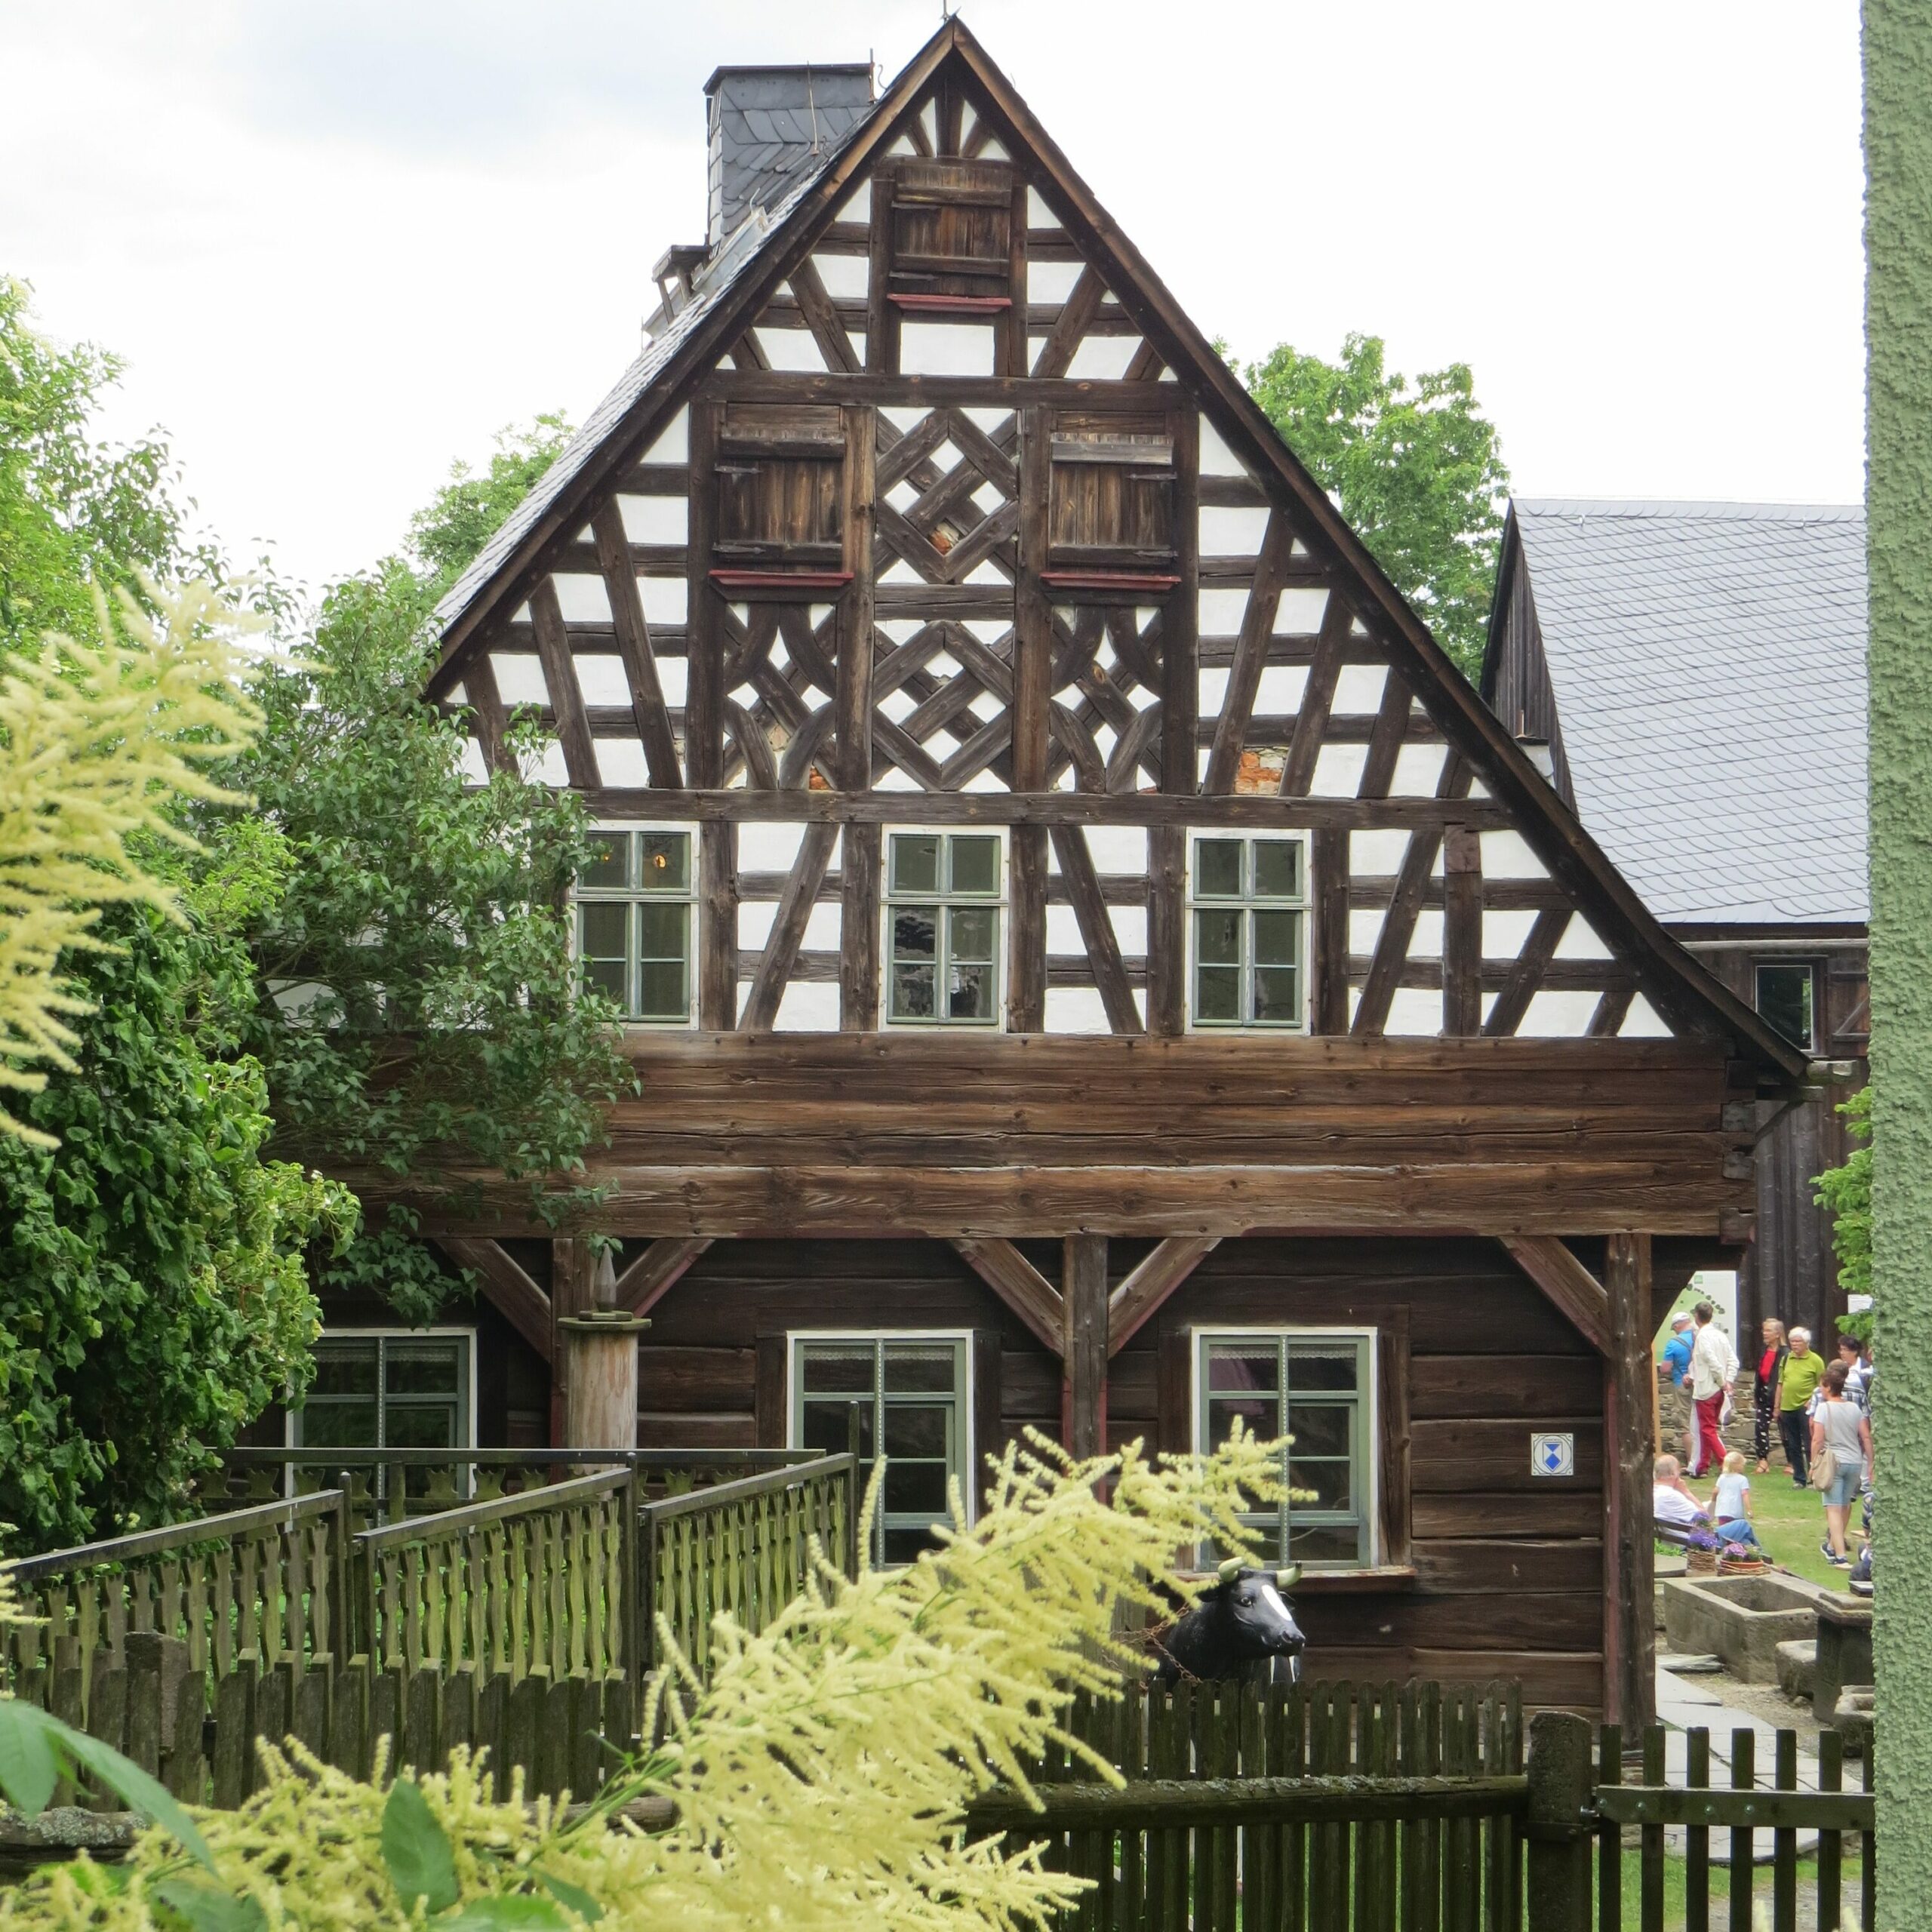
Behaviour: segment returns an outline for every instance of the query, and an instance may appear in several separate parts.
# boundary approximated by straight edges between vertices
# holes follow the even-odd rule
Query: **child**
[[[1719,1538],[1727,1543],[1759,1547],[1751,1521],[1750,1483],[1746,1472],[1746,1460],[1742,1454],[1734,1450],[1727,1454],[1715,1489],[1712,1512]]]

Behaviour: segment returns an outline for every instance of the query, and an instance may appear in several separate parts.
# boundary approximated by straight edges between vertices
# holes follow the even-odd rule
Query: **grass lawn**
[[[1788,1473],[1775,1466],[1763,1476],[1749,1470],[1755,1527],[1767,1555],[1775,1562],[1810,1581],[1841,1590],[1847,1589],[1847,1572],[1829,1565],[1819,1549],[1825,1533],[1823,1506],[1817,1491],[1796,1490]],[[1857,1555],[1860,1517],[1858,1506],[1854,1503],[1850,1521],[1847,1554]],[[1692,1479],[1688,1486],[1707,1504],[1715,1484]]]
[[[1683,1932],[1687,1923],[1687,1865],[1681,1857],[1666,1856],[1664,1862],[1662,1932]],[[1841,1903],[1844,1927],[1857,1925],[1862,1868],[1854,1840],[1848,1840],[1842,1860]],[[1622,1857],[1622,1927],[1635,1927],[1638,1923],[1641,1895],[1641,1854],[1627,1849]],[[1814,1857],[1797,1862],[1798,1925],[1805,1932],[1817,1926],[1817,1861]],[[1709,1871],[1709,1897],[1714,1907],[1708,1922],[1720,1924],[1727,1918],[1730,1888],[1730,1869],[1713,1863]],[[1769,1924],[1774,1875],[1768,1865],[1754,1869],[1750,1894]],[[1596,1918],[1593,1894],[1592,1919]]]

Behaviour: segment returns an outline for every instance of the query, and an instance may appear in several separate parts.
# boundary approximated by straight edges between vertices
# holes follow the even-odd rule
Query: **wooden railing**
[[[267,1669],[335,1654],[344,1639],[346,1499],[334,1489],[18,1561],[2,1566],[29,1615],[45,1620],[0,1629],[0,1662],[14,1691],[78,1722],[91,1715],[96,1676],[125,1665],[130,1635],[154,1635],[180,1641],[189,1666],[213,1683],[248,1660]]]
[[[614,1674],[635,1683],[640,1665],[635,1634],[637,1478],[622,1465],[543,1487],[367,1531],[356,1538],[354,1558],[362,1608],[356,1649],[367,1652],[379,1670],[471,1669],[480,1686],[497,1675],[515,1682],[539,1670],[555,1681],[577,1675],[599,1681]]]
[[[811,1571],[814,1540],[823,1558],[849,1577],[857,1575],[858,1460],[850,1454],[828,1456],[642,1506],[640,1536],[644,1653],[648,1668],[660,1663],[658,1623],[667,1623],[677,1645],[701,1677],[709,1672],[712,1619],[727,1614],[747,1632],[761,1631],[801,1591]]]

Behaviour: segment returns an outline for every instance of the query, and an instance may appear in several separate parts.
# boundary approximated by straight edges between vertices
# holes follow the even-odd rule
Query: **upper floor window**
[[[1011,294],[1013,176],[1010,164],[989,161],[900,158],[884,177],[891,199],[888,296],[896,306],[912,312],[955,313],[1008,306]]]
[[[721,425],[716,461],[717,514],[713,549],[718,564],[754,568],[779,565],[838,567],[842,560],[842,487],[844,432],[838,408],[825,405],[761,405],[730,404]]]
[[[1060,411],[1055,416],[1052,438],[1048,577],[1095,571],[1136,574],[1172,570],[1177,554],[1174,519],[1177,463],[1171,427],[1165,417]]]
[[[1807,962],[1761,962],[1755,968],[1755,1002],[1758,1012],[1774,1029],[1803,1051],[1810,1052],[1814,1047],[1814,968]]]
[[[886,889],[888,1019],[891,1023],[996,1026],[999,1022],[1002,843],[999,835],[920,830],[889,834]]]
[[[628,1020],[656,1023],[688,1024],[692,1017],[694,906],[692,835],[688,829],[641,829],[597,831],[589,835],[592,855],[578,874],[576,890],[576,943],[583,980],[613,1000]]]
[[[1282,1469],[1291,1495],[1284,1503],[1244,1515],[1243,1521],[1260,1536],[1269,1562],[1356,1567],[1373,1564],[1373,1453],[1371,1432],[1374,1340],[1374,1331],[1324,1329],[1197,1333],[1195,1403],[1198,1449],[1208,1454],[1227,1439],[1236,1419],[1263,1441],[1291,1437]]]
[[[961,1336],[858,1336],[795,1337],[792,1340],[790,1440],[794,1446],[839,1454],[856,1443],[863,1490],[881,1453],[888,1461],[883,1494],[872,1526],[869,1560],[876,1565],[905,1564],[934,1544],[933,1525],[953,1525],[948,1484],[965,1485],[972,1464],[968,1439],[967,1340]]]
[[[1198,1027],[1262,1027],[1300,1029],[1306,1028],[1306,845],[1301,836],[1195,835],[1190,869],[1192,1023]]]

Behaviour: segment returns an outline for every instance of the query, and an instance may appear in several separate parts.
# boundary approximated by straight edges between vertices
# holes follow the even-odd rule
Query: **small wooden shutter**
[[[1171,572],[1177,558],[1175,516],[1177,471],[1174,440],[1164,417],[1061,411],[1056,415],[1052,433],[1048,561],[1053,571]]]
[[[1008,162],[900,158],[889,177],[891,212],[888,299],[903,309],[961,312],[1002,309],[1010,305],[1014,175]]]
[[[713,552],[718,564],[746,568],[783,565],[836,567],[842,561],[841,491],[845,435],[840,411],[832,405],[757,406],[728,405],[720,429],[715,470],[718,495]]]

